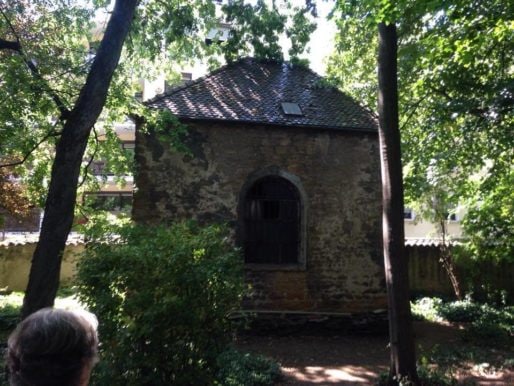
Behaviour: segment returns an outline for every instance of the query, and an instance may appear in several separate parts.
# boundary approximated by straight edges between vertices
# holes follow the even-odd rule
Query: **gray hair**
[[[69,311],[57,309],[47,308],[38,311],[28,317],[20,323],[8,339],[7,360],[7,365],[10,375],[10,384],[14,386],[59,385],[73,386],[78,385],[85,367],[93,365],[97,357],[98,338],[96,329],[98,324],[95,316],[85,311]]]

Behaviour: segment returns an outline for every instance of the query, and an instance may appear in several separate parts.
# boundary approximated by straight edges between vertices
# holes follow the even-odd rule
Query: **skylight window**
[[[303,116],[303,113],[298,103],[284,102],[280,104],[285,115],[299,116]]]

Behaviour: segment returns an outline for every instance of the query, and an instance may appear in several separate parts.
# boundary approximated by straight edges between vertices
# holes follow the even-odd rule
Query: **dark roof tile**
[[[375,116],[348,96],[335,88],[323,85],[323,78],[305,67],[293,66],[287,63],[265,62],[247,58],[225,66],[204,77],[172,90],[166,94],[160,95],[145,103],[151,107],[168,109],[179,118],[195,120],[218,120],[290,126],[297,126],[366,131],[376,131],[377,125]],[[282,102],[298,103],[304,115],[285,115],[281,106]]]

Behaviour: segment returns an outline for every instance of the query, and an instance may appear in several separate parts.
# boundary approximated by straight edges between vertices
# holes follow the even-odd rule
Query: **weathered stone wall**
[[[292,174],[300,180],[307,199],[305,203],[306,227],[306,266],[289,269],[252,268],[246,270],[247,278],[253,287],[253,296],[246,301],[246,308],[264,310],[359,312],[386,307],[385,288],[381,255],[381,203],[378,135],[337,131],[323,131],[310,128],[271,127],[251,125],[243,126],[210,123],[190,124],[186,143],[192,151],[190,155],[174,151],[169,144],[160,142],[154,135],[136,134],[136,162],[138,166],[133,211],[134,220],[145,223],[158,223],[189,218],[194,218],[202,222],[219,221],[228,223],[234,230],[237,226],[237,210],[240,191],[251,174],[270,167]]]

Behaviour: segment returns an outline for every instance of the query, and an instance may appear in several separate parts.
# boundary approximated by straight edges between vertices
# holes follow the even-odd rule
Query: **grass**
[[[5,343],[9,334],[15,327],[19,320],[24,294],[21,292],[4,292],[0,294],[0,343]],[[55,302],[55,307],[65,309],[79,309],[83,307],[78,301],[74,294],[73,288],[63,288],[59,292]]]

